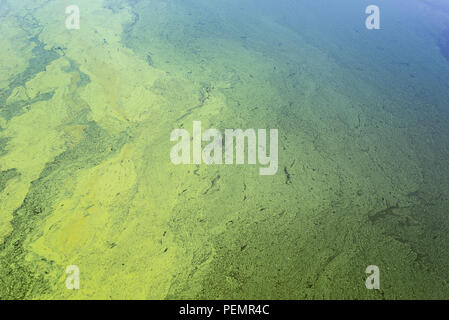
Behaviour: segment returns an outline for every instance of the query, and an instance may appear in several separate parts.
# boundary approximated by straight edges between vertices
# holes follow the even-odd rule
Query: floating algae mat
[[[449,299],[449,56],[449,4],[439,0],[356,1],[304,0],[97,0],[0,0],[0,299]]]

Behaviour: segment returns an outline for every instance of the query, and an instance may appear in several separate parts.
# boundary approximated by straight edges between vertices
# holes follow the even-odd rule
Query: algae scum
[[[448,38],[449,5],[439,0],[380,1],[381,30],[368,30],[365,25],[367,1],[307,1],[129,0],[75,1],[80,10],[80,29],[66,29],[66,1],[30,1],[0,0],[0,299],[384,299],[449,298],[449,85]],[[174,165],[170,160],[170,132],[181,127],[192,133],[193,121],[201,121],[203,129],[278,129],[279,168],[274,176],[261,176],[255,165]],[[366,289],[366,268],[372,264],[380,268],[380,290]],[[80,289],[71,291],[66,285],[66,267],[75,265],[80,271]]]

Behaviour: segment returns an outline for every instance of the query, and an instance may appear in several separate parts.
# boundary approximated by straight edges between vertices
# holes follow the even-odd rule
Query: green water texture
[[[344,1],[316,0],[110,0],[88,1],[0,0],[0,299],[449,299],[449,66],[449,5],[440,0]],[[204,129],[279,129],[279,169],[275,175],[259,175],[258,165],[174,165],[170,160],[170,132],[181,127],[192,133],[193,121],[201,121]],[[380,30],[367,30],[365,8],[373,4],[380,8]],[[80,29],[67,30],[65,7],[74,4],[80,8]],[[380,290],[368,290],[365,285],[368,265],[379,266]],[[80,267],[80,290],[66,288],[66,266]]]

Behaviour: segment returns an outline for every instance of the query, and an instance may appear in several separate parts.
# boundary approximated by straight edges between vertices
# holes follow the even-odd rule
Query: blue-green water
[[[6,299],[413,299],[449,298],[449,253],[446,249],[449,235],[449,5],[440,0],[355,1],[191,0],[162,0],[45,1],[0,1],[0,252],[0,297]],[[182,128],[192,133],[194,121],[200,121],[203,129],[278,129],[278,169],[275,175],[259,175],[259,165],[175,164],[170,160],[172,130]],[[365,24],[367,6],[374,4],[380,8],[380,29],[368,30]],[[76,4],[80,12],[80,28],[66,29],[67,6]],[[380,289],[366,288],[367,266],[376,265],[380,273]],[[68,265],[79,269],[79,290],[67,287]]]

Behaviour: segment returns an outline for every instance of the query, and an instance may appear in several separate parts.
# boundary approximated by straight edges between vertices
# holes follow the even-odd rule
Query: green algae
[[[12,77],[0,95],[1,117],[0,164],[0,197],[12,199],[11,193],[25,193],[25,197],[3,208],[2,217],[12,213],[11,230],[0,247],[0,299],[68,298],[247,299],[356,299],[447,298],[449,294],[446,245],[449,240],[447,158],[447,94],[439,70],[448,70],[436,51],[407,55],[392,44],[397,43],[415,53],[428,40],[412,33],[407,20],[398,32],[384,33],[382,38],[364,32],[357,19],[358,6],[348,7],[347,19],[327,16],[331,9],[345,15],[339,4],[322,13],[323,0],[315,3],[287,3],[272,7],[266,0],[257,9],[255,2],[181,1],[126,1],[108,0],[98,4],[83,2],[83,26],[79,31],[62,32],[63,19],[47,19],[59,8],[55,1],[38,2],[36,13],[14,13],[18,27],[27,34],[25,44],[33,48],[24,71]],[[168,160],[170,131],[180,126],[189,130],[194,119],[215,128],[279,128],[280,161],[278,175],[262,179],[253,166],[173,166]],[[70,291],[64,287],[64,268],[73,262],[81,266],[82,290]],[[32,121],[37,125],[30,130],[42,130],[40,154],[27,154],[28,144],[20,139]],[[365,268],[372,263],[381,266],[381,291],[371,291],[364,288]],[[14,91],[32,84],[46,88],[29,99],[11,97]],[[1,1],[0,15],[8,16],[13,4]],[[43,168],[34,164],[48,158]]]
[[[41,27],[33,16],[27,15],[24,19],[20,21],[21,27],[30,35],[29,42],[33,46],[32,53],[33,57],[29,60],[27,69],[13,78],[9,83],[8,89],[2,89],[0,92],[0,113],[7,121],[25,112],[22,108],[40,101],[47,101],[51,99],[54,93],[55,92],[49,92],[40,94],[36,97],[27,101],[17,101],[8,105],[7,100],[15,88],[23,86],[30,80],[34,78],[38,74],[46,70],[46,67],[52,62],[60,57],[56,51],[52,50],[45,50],[45,44],[38,39],[40,31],[35,35],[37,29],[41,29]]]
[[[13,231],[4,241],[0,248],[1,254],[0,264],[2,284],[0,295],[0,299],[27,299],[36,298],[48,292],[52,284],[56,282],[63,269],[55,272],[54,262],[41,258],[37,261],[26,261],[27,249],[27,241],[39,234],[39,226],[46,217],[51,214],[53,203],[68,191],[61,188],[61,182],[79,169],[93,167],[116,152],[130,139],[126,132],[116,137],[112,137],[97,125],[92,122],[87,124],[82,141],[75,147],[63,153],[45,167],[38,180],[33,182],[28,193],[21,206],[15,213],[12,221]]]
[[[9,180],[14,178],[19,175],[16,169],[8,169],[10,170],[2,171],[0,173],[0,192],[2,192],[6,186],[6,185]]]
[[[7,151],[5,150],[9,139],[4,137],[1,137],[0,140],[0,156],[4,155]],[[1,128],[0,131],[1,133]]]
[[[79,79],[76,83],[77,88],[82,88],[88,85],[91,81],[90,76],[80,70],[79,66],[80,65],[71,59],[68,59],[70,66],[61,69],[65,72],[70,73],[75,72],[79,74]]]
[[[26,112],[26,108],[38,102],[47,101],[51,100],[53,98],[54,92],[49,92],[40,94],[33,98],[28,100],[14,101],[16,102],[6,104],[3,108],[0,109],[0,114],[4,119],[9,120],[15,117],[19,116],[25,112]]]

